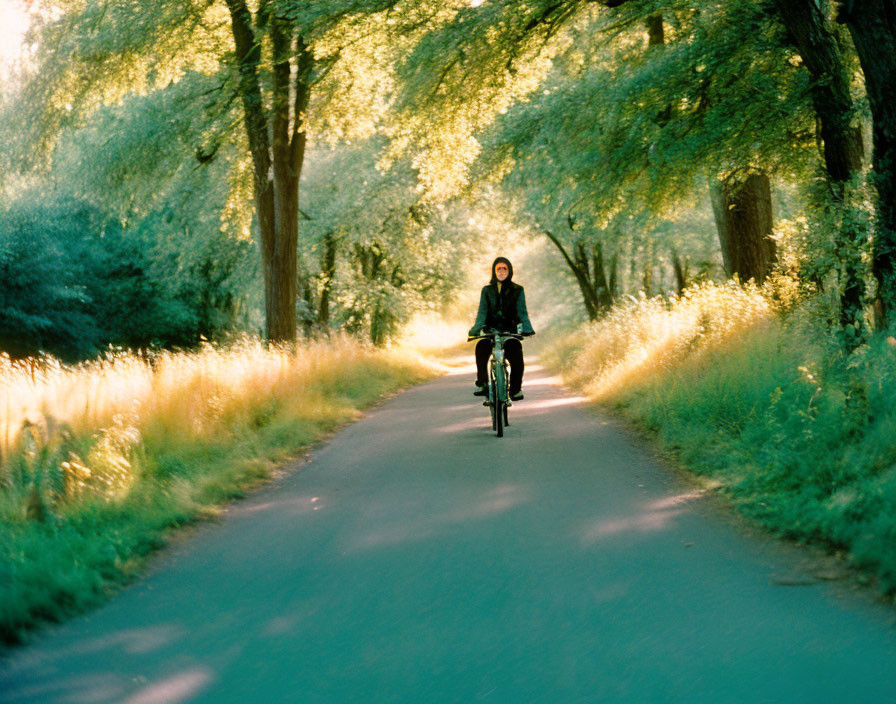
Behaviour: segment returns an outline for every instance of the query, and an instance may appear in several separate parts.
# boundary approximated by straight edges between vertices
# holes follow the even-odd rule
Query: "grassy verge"
[[[891,339],[882,335],[848,357],[802,319],[800,310],[782,317],[762,291],[707,285],[691,289],[680,299],[667,302],[658,299],[634,301],[614,309],[605,320],[586,326],[552,351],[568,380],[596,400],[656,435],[662,445],[689,470],[712,479],[744,513],[778,534],[843,550],[888,593],[896,592],[896,387],[896,350]]]
[[[0,638],[10,644],[44,621],[56,621],[94,605],[140,569],[144,556],[164,544],[170,530],[208,514],[269,476],[276,466],[335,427],[356,417],[360,410],[394,389],[423,380],[433,373],[412,356],[374,350],[345,339],[287,350],[269,349],[254,341],[224,349],[208,348],[198,353],[163,354],[149,361],[128,354],[71,368],[49,362],[22,364],[0,359],[0,387],[6,400],[0,420]]]

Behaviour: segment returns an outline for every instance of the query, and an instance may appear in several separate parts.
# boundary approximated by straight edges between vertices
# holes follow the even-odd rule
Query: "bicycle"
[[[480,339],[491,339],[493,343],[492,353],[489,362],[489,368],[488,395],[483,404],[490,408],[492,427],[498,437],[503,437],[505,427],[509,426],[508,409],[512,404],[509,393],[509,364],[505,357],[503,344],[510,339],[522,340],[525,335],[514,333],[502,333],[495,331],[484,332],[484,334],[468,337],[468,341]]]

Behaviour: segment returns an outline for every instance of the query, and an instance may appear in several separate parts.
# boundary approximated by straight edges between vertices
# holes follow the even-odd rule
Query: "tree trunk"
[[[610,262],[608,278],[608,289],[611,301],[615,301],[618,297],[618,283],[617,279],[618,267],[618,253],[614,252]]]
[[[604,261],[602,243],[599,241],[593,243],[592,247],[593,275],[592,274],[593,287],[595,291],[599,308],[602,311],[608,310],[614,302],[615,296],[608,281],[608,276],[606,266]]]
[[[594,288],[588,276],[575,261],[571,258],[562,244],[554,234],[547,230],[542,231],[558,249],[575,277],[581,292],[586,312],[590,321],[594,321],[598,318],[600,309]]]
[[[893,322],[896,317],[896,103],[893,99],[893,87],[896,83],[896,0],[850,0],[841,4],[839,20],[846,23],[851,35],[864,73],[866,89],[872,115],[873,133],[873,180],[878,196],[878,222],[873,246],[872,271],[878,282],[881,322]]]
[[[676,250],[672,248],[671,257],[676,284],[676,290],[678,294],[681,294],[687,286],[688,282],[688,264],[687,259],[683,261]]]
[[[743,283],[753,278],[760,285],[770,273],[775,260],[775,243],[770,237],[773,227],[770,182],[767,175],[754,173],[741,180],[730,177],[711,186],[711,199],[726,271],[729,276],[737,275]]]
[[[318,312],[318,324],[321,329],[328,329],[330,321],[330,297],[335,271],[337,248],[336,238],[332,232],[327,232],[324,238],[324,249],[321,262],[322,282],[322,287]]]
[[[662,13],[649,16],[646,22],[648,30],[648,46],[661,46],[665,44],[665,39]]]
[[[844,185],[861,170],[864,157],[864,149],[860,128],[856,122],[850,90],[850,80],[837,40],[828,27],[826,17],[815,0],[774,0],[777,10],[811,77],[811,96],[818,121],[826,171],[835,204],[844,204]],[[865,293],[864,276],[855,259],[852,234],[847,227],[847,232],[838,233],[838,242],[844,253],[841,269],[840,296],[840,322],[843,327],[862,327]]]
[[[829,179],[836,184],[847,181],[861,169],[864,153],[860,127],[856,122],[850,90],[850,79],[835,37],[828,28],[826,18],[816,0],[774,0],[777,10],[811,77],[811,94],[814,108],[820,124],[820,132],[826,169]]]
[[[645,255],[643,263],[643,270],[640,283],[643,294],[648,297],[652,296],[653,282],[653,240],[648,240],[644,247]]]
[[[263,3],[254,19],[244,0],[227,0],[240,76],[239,83],[249,147],[253,162],[254,192],[260,235],[265,291],[265,335],[270,342],[295,342],[297,329],[296,306],[300,286],[297,261],[299,185],[305,150],[305,114],[309,100],[313,57],[292,24],[279,17],[269,18],[262,14],[267,5]],[[269,32],[273,54],[270,108],[266,108],[260,76],[262,32]]]

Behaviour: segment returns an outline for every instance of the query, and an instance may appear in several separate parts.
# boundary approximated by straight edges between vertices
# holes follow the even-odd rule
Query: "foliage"
[[[102,215],[76,202],[43,202],[35,198],[0,214],[0,337],[0,348],[21,356],[42,349],[73,357],[85,356],[93,352],[99,337],[96,318],[90,312],[91,299],[87,279],[88,264],[83,256],[85,248],[82,231],[102,228]]]
[[[451,298],[463,281],[462,268],[469,245],[466,234],[446,226],[446,208],[431,206],[423,202],[415,187],[417,175],[406,162],[394,165],[387,173],[375,168],[383,143],[373,140],[365,143],[333,149],[321,149],[310,156],[304,187],[307,219],[300,223],[300,238],[306,245],[306,259],[325,254],[328,238],[339,253],[331,280],[323,272],[318,281],[319,296],[324,286],[330,286],[335,307],[332,324],[352,332],[364,332],[378,345],[398,332],[398,327],[416,314],[441,309]]]
[[[232,277],[251,243],[240,243],[221,234],[217,221],[208,239],[185,228],[187,237],[193,233],[193,248],[182,250],[184,236],[176,237],[177,215],[147,219],[130,228],[84,199],[60,195],[47,199],[36,190],[22,195],[0,218],[0,270],[2,274],[0,333],[2,348],[18,356],[44,351],[72,360],[89,357],[111,344],[135,348],[195,345],[202,335],[212,337],[233,329],[240,292],[234,291]],[[206,213],[184,210],[186,216]],[[166,219],[170,232],[157,221]]]

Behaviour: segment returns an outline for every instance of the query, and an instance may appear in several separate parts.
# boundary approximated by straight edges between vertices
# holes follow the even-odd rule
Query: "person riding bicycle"
[[[476,320],[469,333],[470,337],[478,336],[485,330],[530,335],[534,333],[527,311],[523,287],[512,281],[513,267],[506,257],[497,257],[492,264],[492,275],[490,283],[482,288]],[[524,367],[522,345],[519,340],[511,339],[504,344],[505,356],[511,367],[509,390],[511,400],[516,401],[524,399],[521,392]],[[488,363],[494,344],[491,339],[479,339],[475,349],[475,356],[477,365],[476,396],[487,396]]]

